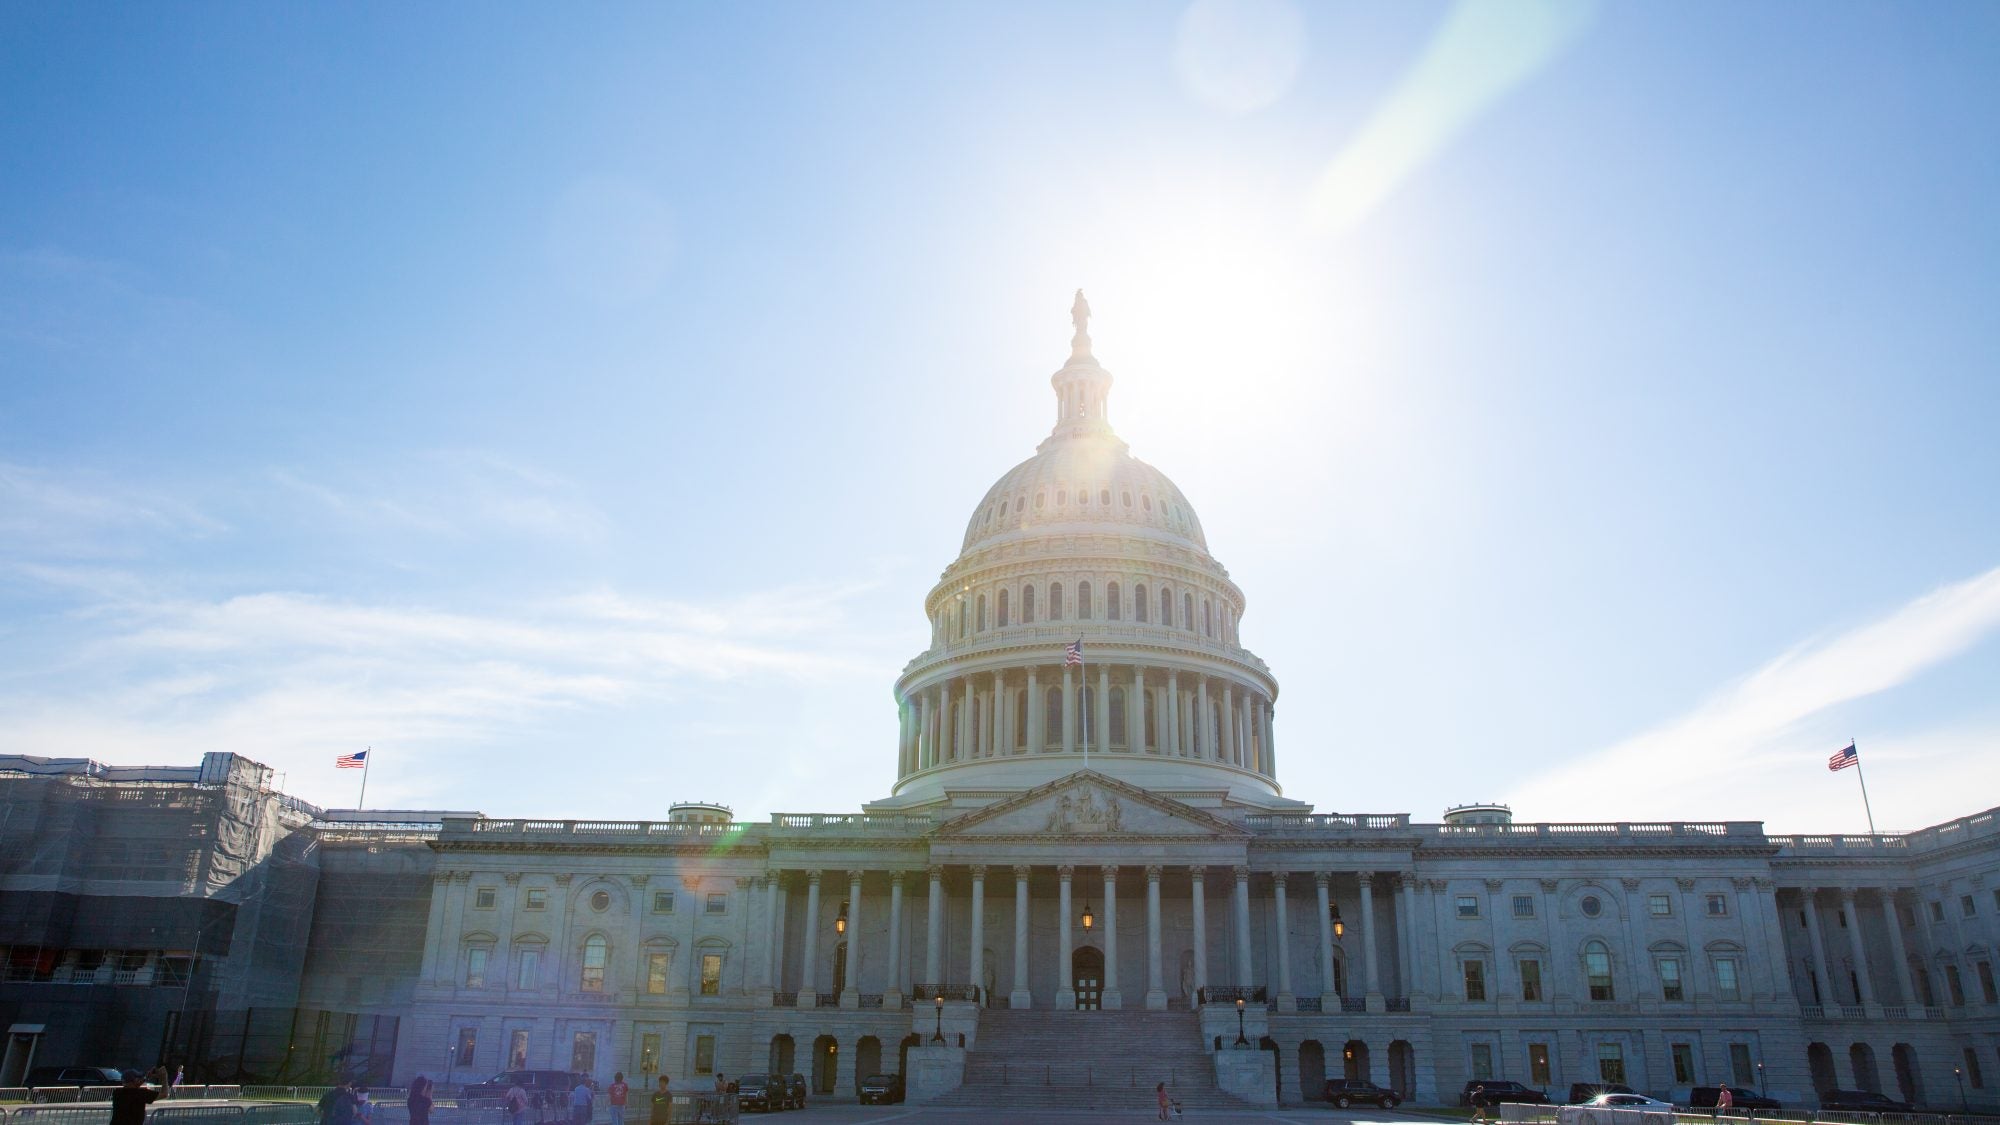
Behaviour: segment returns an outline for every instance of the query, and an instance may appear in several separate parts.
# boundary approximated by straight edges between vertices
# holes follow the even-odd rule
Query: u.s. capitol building
[[[1281,791],[1276,676],[1242,641],[1247,598],[1212,554],[1193,506],[1165,474],[1130,455],[1108,420],[1111,376],[1093,356],[1080,297],[1071,355],[1054,377],[1054,430],[974,505],[961,550],[923,601],[932,641],[898,678],[893,790],[858,812],[782,814],[746,825],[721,806],[683,805],[664,823],[504,820],[469,814],[332,814],[279,802],[269,837],[311,841],[287,862],[313,874],[296,955],[254,964],[256,939],[196,950],[182,933],[119,963],[193,975],[212,1014],[274,1004],[367,1018],[387,1081],[528,1067],[694,1078],[717,1071],[800,1070],[823,1092],[851,1093],[858,1075],[902,1070],[914,1095],[973,1104],[1124,1096],[1167,1080],[1185,1101],[1316,1098],[1323,1077],[1367,1077],[1419,1102],[1453,1101],[1469,1079],[1510,1078],[1561,1095],[1570,1083],[1614,1081],[1672,1098],[1721,1080],[1802,1105],[1827,1088],[1865,1088],[1939,1105],[1992,1104],[2000,1073],[2000,1007],[1991,964],[2000,933],[2000,840],[1990,811],[1905,836],[1773,837],[1756,822],[1514,824],[1503,805],[1470,805],[1423,824],[1402,813],[1326,814]],[[58,985],[19,974],[26,893],[232,902],[234,931],[271,912],[263,892],[229,894],[227,879],[108,885],[79,863],[36,873],[0,866],[10,974],[0,991],[0,1017],[52,1036],[35,990]],[[41,760],[4,786],[18,805],[28,784],[115,787],[119,781]],[[202,1056],[185,1013],[162,1012],[181,1051]],[[406,920],[394,937],[346,914],[365,900],[367,912]],[[208,1034],[229,1036],[230,1015],[211,1015]],[[91,984],[113,983],[98,949]],[[248,1016],[236,1066],[250,1070]]]

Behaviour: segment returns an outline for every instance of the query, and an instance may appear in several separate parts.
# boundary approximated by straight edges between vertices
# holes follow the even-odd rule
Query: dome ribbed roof
[[[1198,516],[1176,485],[1160,470],[1130,455],[1117,439],[1082,436],[1048,442],[1038,453],[1004,474],[989,490],[968,523],[962,549],[966,552],[1016,533],[1046,534],[1073,525],[1079,532],[1099,532],[1109,529],[1144,529],[1182,541],[1205,554],[1208,550]]]

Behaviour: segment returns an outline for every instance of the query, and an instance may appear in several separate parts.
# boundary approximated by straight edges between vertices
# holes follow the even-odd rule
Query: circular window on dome
[[[1045,506],[1046,494],[1038,493],[1035,499],[1035,506],[1038,511]]]
[[[1026,502],[1025,496],[1018,497],[1013,508],[1018,513],[1024,511]]]
[[[606,890],[598,890],[590,897],[590,904],[593,910],[602,913],[610,907],[611,898]]]
[[[1059,490],[1056,496],[1056,502],[1059,506],[1067,503],[1067,490]]]
[[[1132,494],[1128,491],[1122,492],[1122,502],[1124,507],[1130,508],[1133,504]]]
[[[1101,489],[1099,495],[1100,503],[1105,506],[1109,506],[1111,502],[1111,494],[1109,489]]]
[[[1602,902],[1596,895],[1586,895],[1580,901],[1579,905],[1582,912],[1586,917],[1596,918],[1602,913]]]
[[[1088,505],[1090,502],[1090,495],[1087,489],[1080,489],[1078,498],[1081,505]]]
[[[1142,495],[1141,500],[1141,505],[1143,510],[1149,512],[1153,509],[1153,504],[1150,495]]]

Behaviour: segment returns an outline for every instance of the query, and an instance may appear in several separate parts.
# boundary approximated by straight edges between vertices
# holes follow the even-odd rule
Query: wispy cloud
[[[120,555],[130,552],[135,535],[210,535],[227,529],[223,521],[171,494],[90,472],[70,472],[0,461],[0,549],[12,562],[30,558]]]
[[[1813,728],[1815,719],[1831,718],[1841,706],[1905,685],[1925,671],[1959,657],[2000,628],[2000,567],[1915,599],[1882,618],[1845,631],[1804,642],[1721,691],[1686,715],[1529,781],[1521,813],[1575,818],[1579,809],[1593,810],[1589,815],[1661,819],[1705,814],[1762,817],[1776,826],[1828,829],[1822,809],[1830,791],[1797,784],[1801,778],[1822,778],[1824,758],[1840,745]],[[1932,811],[1915,812],[1916,819],[1963,813],[1963,793],[1953,792]],[[1865,759],[1902,755],[1892,736],[1863,747]],[[1957,744],[1972,735],[1960,731],[1912,736],[1933,745]]]
[[[497,533],[591,541],[602,538],[610,522],[573,482],[543,470],[482,450],[444,450],[401,459],[393,465],[376,464],[338,474],[282,468],[272,470],[270,479],[291,496],[307,501],[316,516],[333,518],[349,529],[384,528],[446,537],[467,538]]]

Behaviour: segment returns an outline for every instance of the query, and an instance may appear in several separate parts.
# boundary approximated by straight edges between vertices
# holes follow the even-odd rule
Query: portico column
[[[766,892],[765,912],[768,934],[763,962],[763,978],[769,989],[776,990],[779,986],[775,975],[777,967],[782,964],[780,951],[783,934],[779,921],[780,884],[782,872],[773,870],[767,874],[765,886]]]
[[[1105,864],[1102,868],[1104,883],[1103,939],[1105,959],[1104,982],[1102,997],[1102,1007],[1108,1010],[1122,1007],[1122,996],[1119,990],[1117,970],[1116,879],[1117,867]]]
[[[1167,683],[1163,705],[1166,720],[1162,723],[1161,736],[1164,753],[1169,756],[1180,756],[1178,687],[1177,683],[1177,672],[1170,668],[1167,674]]]
[[[1319,955],[1322,986],[1321,996],[1322,1012],[1329,1013],[1338,1010],[1335,984],[1330,893],[1330,872],[1320,871],[1314,874],[1319,933]]]
[[[1276,872],[1273,877],[1274,920],[1277,931],[1277,998],[1280,1012],[1296,1010],[1290,972],[1288,919],[1287,910],[1287,877],[1285,872]]]
[[[1208,984],[1205,909],[1204,869],[1198,865],[1190,869],[1190,900],[1192,933],[1193,985],[1196,991],[1195,1003],[1197,1007],[1202,1003],[1201,997]]]
[[[822,875],[820,870],[808,871],[808,891],[806,913],[804,923],[803,962],[801,975],[800,1006],[809,1008],[816,1005],[816,951],[819,916],[820,890]]]
[[[1108,753],[1111,747],[1110,706],[1110,668],[1108,664],[1101,664],[1093,718],[1096,742],[1100,749]]]
[[[1801,893],[1803,898],[1804,912],[1814,960],[1814,972],[1809,976],[1815,976],[1820,983],[1816,990],[1815,1003],[1840,1003],[1838,995],[1834,988],[1831,970],[1822,936],[1816,905],[1816,887],[1803,887]]]
[[[974,677],[966,674],[962,679],[962,704],[954,757],[958,760],[969,760],[977,756]]]
[[[1073,866],[1063,864],[1057,868],[1059,880],[1059,919],[1058,978],[1056,1010],[1073,1010],[1075,1006],[1074,984],[1070,961],[1073,952],[1071,923]]]
[[[1249,900],[1250,868],[1237,866],[1234,870],[1234,918],[1236,953],[1235,982],[1237,986],[1247,988],[1253,984],[1251,951]]]
[[[983,988],[983,909],[985,865],[974,865],[970,868],[971,878],[969,960],[971,983],[975,990]],[[977,1002],[984,1006],[985,999],[974,992]]]
[[[1902,1003],[1907,1006],[1917,1006],[1920,1002],[1911,974],[1905,943],[1901,930],[1901,923],[1893,889],[1885,889],[1882,893],[1882,906],[1894,960],[1897,968],[1897,978],[1901,991]]]
[[[862,869],[850,869],[849,874],[847,956],[845,960],[845,978],[841,983],[840,1005],[844,1008],[859,1008],[859,984],[863,927],[862,914]]]
[[[927,906],[926,961],[926,978],[922,983],[934,987],[942,985],[941,950],[944,900],[942,866],[933,865],[928,868],[929,890]]]
[[[1045,704],[1038,689],[1037,670],[1031,666],[1026,673],[1028,699],[1026,709],[1027,728],[1025,732],[1027,753],[1041,753],[1047,743],[1042,731],[1042,717]]]
[[[1379,988],[1377,938],[1374,921],[1373,886],[1373,875],[1364,871],[1358,876],[1360,892],[1364,949],[1364,975],[1365,1001],[1369,1011],[1385,1011],[1386,1006]]]
[[[1274,709],[1272,701],[1266,699],[1262,708],[1262,719],[1264,724],[1265,746],[1265,774],[1275,776],[1276,771],[1275,762]]]
[[[1063,673],[1062,718],[1061,746],[1064,754],[1072,754],[1076,752],[1076,700],[1075,677],[1071,667],[1065,663]]]
[[[1861,934],[1860,919],[1855,907],[1855,891],[1851,888],[1844,887],[1839,890],[1839,901],[1847,919],[1851,953],[1854,964],[1854,982],[1858,989],[1857,1002],[1865,1006],[1875,1004],[1876,1000]]]
[[[1145,868],[1147,885],[1148,965],[1148,985],[1144,1006],[1150,1010],[1165,1010],[1166,998],[1163,986],[1162,969],[1160,882],[1163,869],[1158,865],[1150,865]]]
[[[916,703],[918,713],[916,737],[917,745],[916,756],[918,769],[926,768],[931,764],[932,744],[930,729],[931,705],[928,691],[918,692]]]
[[[1189,742],[1196,756],[1205,760],[1217,759],[1217,749],[1213,744],[1213,728],[1209,711],[1208,677],[1202,676],[1197,679],[1193,725],[1196,731]]]
[[[1128,751],[1141,754],[1145,749],[1144,741],[1146,696],[1145,689],[1145,670],[1143,666],[1133,665],[1126,710]]]
[[[884,1006],[894,1010],[892,1003],[899,1005],[902,997],[904,980],[902,932],[904,873],[900,871],[890,872],[890,907],[887,956],[888,968],[884,992]]]
[[[1030,1008],[1032,1004],[1032,994],[1029,979],[1028,961],[1030,933],[1029,916],[1031,866],[1017,864],[1013,869],[1015,882],[1013,976],[1009,1000],[1010,1009],[1018,1010]]]
[[[1232,764],[1242,765],[1236,735],[1236,719],[1233,701],[1233,688],[1226,680],[1223,685],[1221,703],[1223,736],[1221,748],[1223,757]]]
[[[783,991],[784,959],[787,927],[786,922],[789,910],[789,894],[783,883],[783,871],[773,871],[772,882],[777,891],[771,919],[772,937],[772,956],[771,986],[774,991]]]

